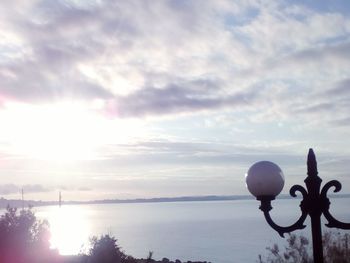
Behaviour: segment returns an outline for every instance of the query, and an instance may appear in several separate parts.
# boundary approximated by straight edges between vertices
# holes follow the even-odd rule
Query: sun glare
[[[89,223],[83,209],[76,206],[64,206],[60,207],[53,207],[46,216],[49,222],[50,226],[51,238],[50,242],[53,249],[57,249],[61,255],[70,255],[77,254],[82,251],[83,247],[89,239],[90,233],[90,228]]]
[[[60,161],[86,159],[96,158],[96,149],[101,145],[113,143],[127,143],[136,132],[140,132],[140,127],[135,128],[135,124],[130,121],[116,119],[112,120],[105,118],[89,108],[85,103],[64,103],[37,106],[21,104],[11,104],[6,106],[6,109],[1,112],[0,119],[2,123],[1,138],[9,144],[10,151],[14,153],[34,158],[54,160]]]

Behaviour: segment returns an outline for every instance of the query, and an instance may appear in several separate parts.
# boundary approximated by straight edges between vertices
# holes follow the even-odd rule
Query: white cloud
[[[125,166],[136,162],[145,166],[152,164],[176,166],[184,162],[192,167],[209,162],[214,171],[220,165],[250,161],[263,155],[276,158],[275,146],[283,139],[292,143],[283,144],[283,153],[293,161],[293,154],[300,155],[303,150],[296,150],[298,146],[307,148],[306,143],[315,144],[325,152],[328,146],[334,151],[341,149],[338,143],[332,149],[333,137],[345,140],[350,118],[348,88],[350,76],[349,48],[350,19],[343,10],[318,6],[317,1],[310,5],[285,1],[143,1],[139,0],[121,1],[8,1],[0,7],[0,111],[5,114],[10,105],[25,103],[29,107],[36,105],[66,105],[66,101],[84,105],[86,112],[98,113],[112,121],[142,120],[147,127],[133,126],[139,139],[123,144],[110,136],[115,127],[106,133],[91,125],[84,125],[86,132],[81,131],[80,119],[72,113],[69,118],[72,127],[76,127],[73,139],[59,145],[73,145],[83,139],[84,143],[101,136],[99,154],[110,159],[107,164],[95,157],[94,177],[98,171],[112,173],[118,168],[114,165]],[[209,142],[215,145],[214,153],[203,148],[193,149],[194,138],[199,142]],[[158,143],[156,148],[149,132],[153,129],[153,138],[174,138],[173,143]],[[227,142],[241,154],[229,151],[219,142]],[[33,138],[43,137],[44,131],[60,130],[46,127]],[[2,149],[8,155],[10,146],[2,139]],[[124,134],[119,137],[127,138],[128,128],[120,128]],[[249,149],[236,148],[238,141]],[[29,109],[26,116],[28,123],[32,120]],[[206,122],[208,126],[194,125]],[[140,141],[153,142],[146,145]]]

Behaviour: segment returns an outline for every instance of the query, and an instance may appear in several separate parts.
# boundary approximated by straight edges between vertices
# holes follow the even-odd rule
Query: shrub
[[[109,235],[103,235],[98,238],[95,236],[90,239],[90,246],[88,263],[135,263],[137,262],[134,258],[123,253],[120,248],[117,244],[117,240]]]
[[[266,261],[259,254],[259,263],[290,263],[294,262],[307,263],[312,263],[313,261],[311,243],[307,238],[301,235],[289,234],[287,240],[287,244],[282,251],[276,243],[271,247],[266,248],[269,252]],[[337,233],[329,231],[323,234],[324,263],[350,263],[350,234],[344,233],[346,234]]]
[[[323,243],[325,244],[324,249],[324,254],[325,262],[348,263],[350,262],[350,234],[346,233],[346,234],[327,232],[323,235]]]
[[[90,243],[91,247],[89,253],[90,258],[89,259],[89,263],[120,263],[122,258],[122,253],[116,243],[116,239],[107,235],[105,235],[98,238],[95,236],[90,239]]]

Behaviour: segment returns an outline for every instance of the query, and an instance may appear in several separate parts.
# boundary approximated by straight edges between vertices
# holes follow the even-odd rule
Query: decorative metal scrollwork
[[[272,219],[269,213],[272,208],[271,201],[275,199],[275,196],[258,196],[257,199],[261,201],[260,209],[263,211],[266,221],[274,230],[278,232],[281,237],[284,237],[284,234],[296,230],[305,228],[304,223],[308,214],[311,219],[311,223],[313,246],[314,263],[323,263],[322,229],[321,226],[321,215],[323,214],[328,222],[326,226],[331,228],[350,229],[350,223],[345,223],[335,219],[329,210],[330,206],[330,202],[327,196],[327,193],[330,188],[334,187],[334,192],[339,192],[341,189],[341,183],[335,180],[330,181],[323,186],[322,190],[320,190],[322,179],[318,177],[317,164],[314,152],[311,148],[308,155],[307,166],[308,175],[304,181],[306,185],[306,189],[300,185],[295,185],[291,187],[290,194],[293,198],[297,196],[296,192],[300,192],[302,195],[302,200],[300,203],[301,215],[295,223],[289,226],[285,227],[277,225]]]
[[[350,229],[350,223],[345,223],[338,220],[333,217],[330,212],[329,209],[330,202],[327,196],[327,194],[328,190],[332,187],[334,187],[334,191],[333,192],[335,193],[340,191],[342,187],[340,182],[336,180],[332,180],[324,185],[321,191],[321,198],[327,202],[327,206],[324,207],[323,214],[328,222],[326,225],[327,227],[332,228]]]
[[[301,215],[297,221],[293,224],[285,227],[277,225],[272,219],[269,211],[272,210],[271,201],[276,198],[267,196],[258,198],[261,202],[260,208],[263,212],[266,220],[269,225],[283,237],[285,233],[291,232],[295,230],[302,229],[306,227],[304,224],[307,216],[313,213],[323,214],[328,222],[325,226],[332,228],[350,229],[350,224],[339,221],[332,216],[329,210],[330,202],[327,196],[327,193],[330,188],[334,187],[334,192],[339,192],[341,189],[341,183],[336,180],[332,180],[324,185],[321,191],[319,191],[321,180],[317,175],[317,168],[313,153],[313,152],[310,153],[308,162],[308,166],[309,175],[305,181],[307,186],[308,191],[302,185],[296,185],[292,186],[289,193],[293,197],[297,197],[297,192],[302,193],[302,200],[300,204],[301,211]]]
[[[304,225],[305,220],[308,214],[307,213],[303,207],[303,200],[300,205],[302,213],[298,220],[293,224],[285,227],[277,225],[272,219],[269,212],[272,209],[271,204],[271,197],[270,199],[266,198],[262,198],[261,203],[260,209],[264,212],[264,216],[267,222],[272,228],[278,232],[281,237],[284,237],[284,234],[287,233],[291,232],[295,230],[302,229],[306,227],[306,225]],[[290,190],[290,194],[293,198],[297,196],[296,192],[299,191],[302,195],[304,199],[307,195],[307,192],[305,188],[299,185],[294,185]]]

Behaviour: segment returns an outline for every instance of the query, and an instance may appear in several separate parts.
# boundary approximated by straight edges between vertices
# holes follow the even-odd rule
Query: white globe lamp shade
[[[284,176],[282,171],[280,167],[273,162],[265,161],[261,161],[252,165],[249,169],[246,175],[246,184],[248,189],[253,196],[258,197],[268,196],[273,197],[277,196],[282,190],[284,185]]]

